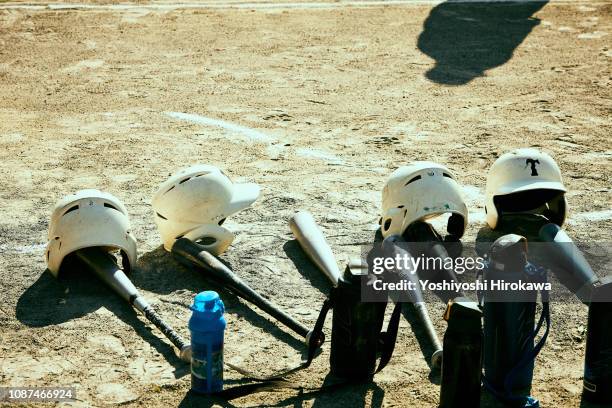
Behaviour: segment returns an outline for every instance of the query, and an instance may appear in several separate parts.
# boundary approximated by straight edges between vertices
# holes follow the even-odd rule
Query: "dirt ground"
[[[57,281],[46,270],[43,254],[51,209],[58,198],[83,187],[111,191],[127,205],[138,244],[139,261],[132,275],[135,284],[181,334],[187,337],[188,306],[195,291],[218,289],[227,307],[226,360],[266,374],[299,363],[304,347],[299,339],[232,294],[209,283],[201,273],[183,268],[163,248],[153,220],[150,200],[158,185],[177,169],[200,162],[220,166],[236,180],[258,182],[263,194],[253,207],[231,218],[226,225],[238,235],[224,258],[246,282],[306,324],[313,325],[329,286],[323,276],[304,258],[286,224],[296,209],[309,209],[320,222],[341,264],[371,242],[378,224],[381,188],[389,172],[411,160],[432,160],[447,164],[460,178],[472,217],[464,242],[473,242],[482,224],[486,170],[501,153],[516,147],[537,146],[554,155],[564,174],[570,208],[568,231],[576,239],[609,242],[612,215],[610,210],[612,3],[595,1],[518,4],[403,4],[361,7],[332,3],[320,9],[304,5],[190,8],[154,7],[48,9],[9,8],[10,3],[0,3],[0,207],[3,213],[0,223],[0,386],[76,386],[78,400],[72,406],[173,406],[436,407],[439,396],[439,375],[429,369],[411,325],[402,318],[396,351],[388,367],[376,376],[374,383],[319,394],[289,390],[256,394],[226,403],[189,394],[189,371],[162,336],[114,294],[85,274]],[[580,304],[554,304],[552,310],[553,330],[537,361],[532,393],[547,407],[580,407],[587,307]],[[310,368],[294,377],[308,388],[317,388],[327,377],[329,344]],[[429,306],[441,337],[445,327],[442,303]],[[240,383],[240,375],[227,371],[228,387]]]

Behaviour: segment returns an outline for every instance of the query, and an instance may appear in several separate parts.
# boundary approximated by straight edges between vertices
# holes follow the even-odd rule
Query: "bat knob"
[[[179,357],[182,361],[189,362],[190,364],[191,360],[192,352],[191,345],[186,345],[180,350],[179,355]]]
[[[433,369],[440,369],[442,364],[443,351],[444,350],[440,349],[434,352],[431,357],[431,365]]]
[[[319,347],[323,344],[325,340],[325,336],[323,332],[319,332],[316,341],[316,346]],[[312,330],[308,332],[305,338],[305,341],[306,345],[310,345],[310,341],[313,334],[313,332]]]

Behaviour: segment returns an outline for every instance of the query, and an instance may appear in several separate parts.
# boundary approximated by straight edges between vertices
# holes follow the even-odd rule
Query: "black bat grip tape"
[[[174,330],[167,324],[151,306],[147,306],[143,312],[147,319],[157,327],[179,350],[182,350],[188,343]]]

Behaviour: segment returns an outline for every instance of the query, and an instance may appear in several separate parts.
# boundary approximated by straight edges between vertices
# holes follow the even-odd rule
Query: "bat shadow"
[[[222,283],[207,277],[205,271],[184,261],[179,261],[179,257],[174,256],[160,247],[139,257],[138,269],[133,273],[133,282],[138,287],[159,294],[170,294],[174,292],[188,290],[194,294],[206,290],[215,290],[224,302],[226,313],[234,314],[243,318],[253,325],[264,330],[271,335],[295,349],[306,353],[305,340],[293,336],[266,318],[264,314],[225,288]],[[231,264],[226,260],[220,259],[230,270],[234,271]],[[189,305],[179,304],[185,308]]]
[[[89,271],[85,265],[73,257],[69,257],[64,260],[58,279],[54,278],[48,270],[44,271],[36,282],[24,291],[18,300],[16,307],[16,318],[23,324],[29,327],[43,327],[61,324],[85,316],[102,308],[106,308],[123,322],[133,328],[136,333],[144,340],[153,346],[175,369],[175,377],[179,378],[187,373],[186,364],[177,357],[172,347],[158,337],[138,318],[137,313],[130,305],[111,290]]]
[[[485,71],[503,65],[511,59],[515,50],[541,21],[532,15],[540,10],[548,1],[489,3],[468,3],[449,0],[433,8],[424,23],[423,30],[418,39],[417,46],[422,52],[435,60],[435,66],[426,73],[427,78],[437,83],[457,86],[467,84],[475,78],[485,75]]]
[[[382,407],[384,396],[384,390],[371,380],[359,382],[348,382],[333,375],[328,373],[320,387],[313,389],[301,389],[295,390],[298,394],[285,399],[274,404],[266,405],[269,407],[284,407],[288,406],[299,407],[310,406],[314,408],[320,408],[338,405],[338,401],[342,401],[342,406],[359,407],[367,407],[378,408]],[[312,405],[304,403],[312,401]]]
[[[324,275],[310,260],[304,252],[296,239],[288,241],[283,245],[283,250],[296,267],[298,271],[304,278],[308,280],[311,285],[322,293],[328,295],[332,286],[328,279]]]

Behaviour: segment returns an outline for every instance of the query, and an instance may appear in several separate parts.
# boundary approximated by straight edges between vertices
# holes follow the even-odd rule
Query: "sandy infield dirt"
[[[574,239],[608,241],[612,225],[610,208],[612,3],[595,1],[510,5],[418,4],[381,7],[331,7],[173,8],[11,9],[0,1],[0,207],[3,213],[0,223],[0,386],[77,386],[77,406],[172,406],[417,407],[436,407],[439,395],[439,374],[431,373],[416,336],[406,319],[402,319],[394,358],[373,384],[349,386],[331,393],[282,391],[256,394],[226,403],[189,394],[189,372],[163,337],[114,294],[87,275],[57,281],[46,271],[43,256],[51,209],[59,197],[82,188],[98,188],[113,193],[126,204],[138,243],[139,262],[131,278],[158,310],[185,338],[193,293],[207,289],[218,290],[227,307],[226,360],[265,374],[299,363],[304,348],[299,339],[248,304],[178,264],[162,249],[149,202],[158,185],[177,169],[196,163],[211,163],[224,169],[234,180],[258,182],[263,194],[254,206],[226,222],[238,237],[223,257],[246,282],[306,324],[313,325],[328,288],[327,280],[303,257],[286,223],[297,208],[309,209],[322,226],[341,264],[360,252],[360,245],[372,242],[378,221],[382,185],[392,170],[414,159],[444,162],[459,176],[472,217],[464,242],[472,242],[482,226],[486,170],[501,153],[517,147],[533,146],[545,149],[559,162],[569,191],[570,218],[567,227]],[[532,393],[547,407],[580,407],[587,307],[580,304],[552,306],[553,330],[537,361]],[[327,377],[329,344],[310,368],[294,377],[308,388],[317,388]],[[440,337],[445,328],[442,303],[429,306]],[[228,386],[241,383],[239,374],[227,371]]]

